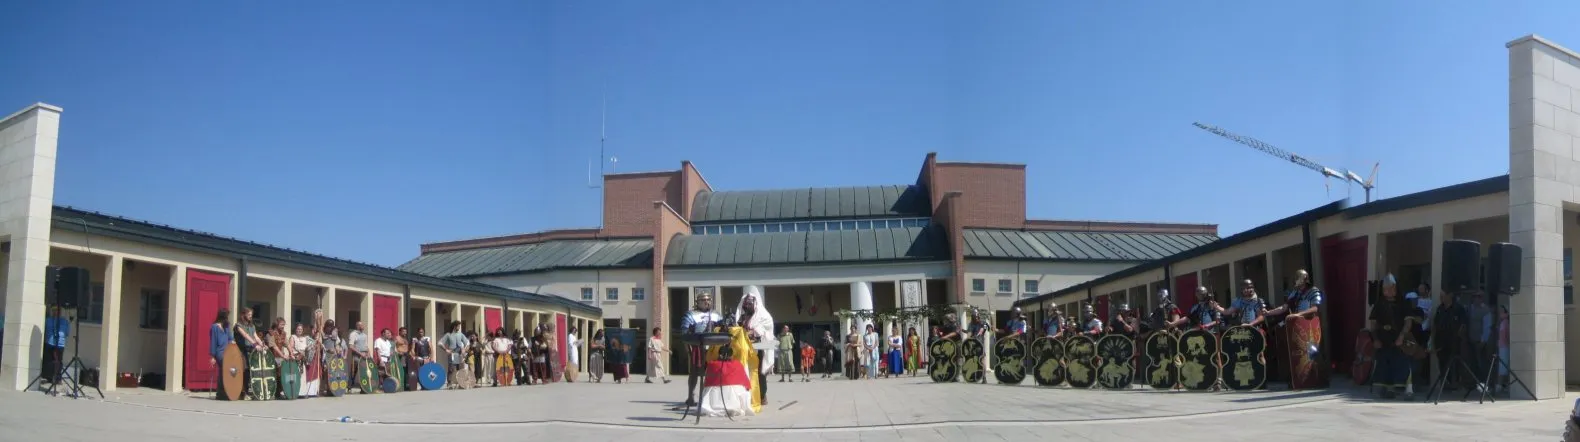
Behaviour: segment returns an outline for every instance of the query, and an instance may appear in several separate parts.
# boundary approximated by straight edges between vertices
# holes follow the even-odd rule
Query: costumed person
[[[546,384],[550,382],[549,355],[549,349],[547,339],[540,330],[533,335],[531,343],[531,355],[533,359],[531,376],[540,384]],[[610,363],[607,360],[606,354],[606,363]]]
[[[232,327],[233,337],[247,362],[250,367],[262,362],[260,358],[264,355],[262,341],[258,335],[253,320],[254,311],[250,308],[244,306],[239,313],[237,323]],[[251,390],[251,370],[243,370],[243,393],[252,400],[265,400]]]
[[[837,354],[839,346],[832,334],[830,330],[824,330],[823,335],[818,344],[817,352],[820,363],[823,368],[822,378],[826,379],[832,376],[837,376],[840,364]]]
[[[629,347],[623,342],[612,334],[606,334],[607,341],[605,345],[606,349],[606,360],[615,383],[620,384],[626,382],[629,377],[629,363],[631,356]]]
[[[232,337],[229,324],[229,309],[221,308],[218,312],[210,329],[210,345],[211,365],[216,371],[216,377],[220,374],[219,365],[224,359],[223,355],[228,345],[232,343]],[[222,397],[220,390],[224,388],[223,383],[216,381],[216,399]]]
[[[606,371],[605,362],[605,350],[606,346],[604,329],[597,329],[593,334],[589,341],[589,360],[588,364],[589,374],[589,381],[600,384]],[[651,384],[651,375],[646,381]]]
[[[752,402],[751,377],[744,362],[735,360],[737,345],[717,346],[717,357],[712,361],[705,364],[707,383],[704,387],[700,409],[700,414],[712,417],[739,416],[755,413]]]
[[[1056,304],[1050,303],[1045,310],[1044,319],[1042,322],[1042,333],[1047,337],[1057,339],[1063,337],[1064,321],[1062,312],[1058,310]]]
[[[670,353],[662,338],[662,327],[654,327],[647,347],[648,369],[646,376],[645,383],[652,383],[652,378],[656,376],[665,384],[671,383],[664,362],[668,357]]]
[[[494,337],[490,344],[494,359],[495,373],[494,371],[495,386],[508,386],[512,383],[515,373],[513,349],[514,341],[506,335],[503,328],[499,327],[494,332]]]
[[[856,326],[852,325],[848,333],[844,347],[844,364],[845,374],[848,379],[855,380],[860,378],[863,367],[861,355],[862,351],[862,344],[861,335],[858,331]]]
[[[1104,327],[1103,322],[1096,313],[1093,305],[1089,303],[1083,306],[1084,324],[1081,333],[1091,336],[1095,338],[1103,333]]]
[[[1170,293],[1167,289],[1160,289],[1158,293],[1158,305],[1152,313],[1148,321],[1151,331],[1158,332],[1177,332],[1188,321],[1178,307]]]
[[[327,361],[335,357],[344,358],[346,351],[344,341],[340,338],[335,321],[331,319],[326,319],[320,333],[319,341],[320,345],[319,357],[321,361]],[[333,393],[333,388],[329,382],[323,382],[321,394],[329,395]],[[331,376],[327,364],[323,364],[323,369],[322,377],[327,379]]]
[[[1108,325],[1108,332],[1114,334],[1134,338],[1137,331],[1133,320],[1131,314],[1130,306],[1126,303],[1120,303],[1116,305],[1115,312]]]
[[[1222,318],[1235,326],[1242,325],[1256,326],[1262,322],[1262,313],[1265,309],[1265,304],[1257,295],[1254,284],[1250,279],[1242,280],[1242,287],[1241,296],[1234,299],[1228,309],[1218,307]]]
[[[361,321],[356,321],[353,328],[348,335],[348,341],[351,359],[347,361],[347,369],[350,376],[349,385],[360,385],[364,372],[364,368],[370,363],[372,350],[370,339],[366,331],[365,324]],[[369,385],[375,384],[376,380],[368,380]]]
[[[922,351],[921,350],[921,339],[915,327],[910,327],[906,338],[905,347],[905,369],[910,372],[912,377],[916,376],[919,370]]]
[[[861,349],[867,379],[877,379],[881,374],[878,367],[882,352],[879,346],[879,336],[874,325],[869,323],[865,327],[865,332],[862,336]]]
[[[294,349],[290,346],[291,335],[287,327],[287,323],[283,317],[277,317],[268,335],[268,345],[275,360],[275,370],[277,382],[291,376],[299,377],[300,373],[289,372],[284,362],[288,360],[293,361],[297,360]],[[283,389],[276,391],[276,399],[284,399],[286,396]]]
[[[1411,380],[1414,362],[1403,350],[1415,322],[1422,319],[1416,306],[1398,295],[1396,279],[1390,273],[1384,280],[1381,298],[1372,306],[1368,319],[1368,327],[1373,337],[1373,344],[1376,349],[1372,385],[1380,398],[1391,399],[1403,393],[1406,399],[1413,398],[1413,386]]]
[[[715,311],[711,294],[707,293],[698,293],[696,297],[692,310],[686,313],[681,324],[682,333],[689,335],[712,333],[723,318]],[[706,350],[705,346],[698,343],[687,344],[688,358],[688,387],[685,405],[689,407],[696,405],[696,394],[699,382],[706,367],[705,354]]]
[[[817,352],[810,343],[802,342],[800,350],[801,362],[800,371],[804,382],[810,382],[810,374],[816,358]]]
[[[1197,290],[1197,303],[1192,306],[1188,319],[1190,326],[1216,334],[1221,331],[1221,314],[1222,308],[1218,303],[1215,296],[1204,286],[1199,286]]]
[[[465,365],[467,348],[471,347],[468,340],[461,330],[461,321],[452,321],[449,326],[449,332],[442,336],[439,343],[440,347],[446,351],[448,357],[447,366],[448,370],[447,381],[453,386],[459,386],[459,373],[466,369]]]
[[[745,287],[742,301],[738,304],[734,317],[745,331],[753,346],[760,344],[768,348],[776,348],[777,340],[772,334],[774,322],[772,317],[765,307],[762,291],[760,287],[754,285]],[[777,356],[775,351],[757,350],[760,365],[757,369],[756,374],[765,377],[772,370]],[[760,403],[766,403],[767,393],[766,382],[757,382]]]
[[[580,369],[579,350],[581,341],[578,335],[579,329],[574,326],[568,327],[565,339],[567,346],[565,354],[567,358],[566,367],[564,371],[564,378],[567,383],[574,383],[578,377]]]
[[[887,352],[888,376],[898,376],[904,373],[905,368],[904,351],[905,344],[898,323],[890,326],[890,331],[887,344]]]
[[[1278,315],[1287,314],[1283,322],[1288,340],[1288,353],[1291,369],[1291,389],[1301,389],[1326,385],[1326,379],[1320,365],[1320,355],[1322,331],[1319,315],[1319,309],[1323,301],[1323,292],[1312,283],[1310,275],[1306,270],[1298,270],[1296,275],[1294,288],[1286,295],[1285,305],[1269,311],[1267,315]]]
[[[376,340],[374,344],[377,362],[380,372],[380,379],[373,385],[381,385],[384,377],[394,377],[392,361],[394,346],[394,338],[393,334],[389,328],[383,328],[380,333],[380,337]]]
[[[778,337],[777,352],[775,356],[775,364],[774,369],[776,373],[780,374],[780,382],[784,382],[796,372],[794,352],[796,348],[796,344],[793,333],[788,325],[784,325]]]
[[[394,350],[390,358],[390,368],[391,376],[397,380],[397,389],[406,389],[408,379],[416,376],[413,372],[417,367],[412,367],[409,360],[410,354],[410,341],[409,330],[405,327],[398,327],[393,339],[394,345]]]
[[[304,324],[298,323],[295,329],[295,334],[291,337],[290,344],[293,350],[293,356],[300,362],[303,369],[301,374],[290,374],[301,378],[298,384],[298,398],[309,398],[317,395],[318,387],[318,379],[315,373],[311,368],[314,351],[314,340],[307,333],[307,328]]]

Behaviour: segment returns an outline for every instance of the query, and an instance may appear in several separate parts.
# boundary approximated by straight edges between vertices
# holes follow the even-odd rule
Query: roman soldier
[[[1062,317],[1062,312],[1057,309],[1057,305],[1051,303],[1047,306],[1042,325],[1042,330],[1045,336],[1052,338],[1057,338],[1061,336],[1065,322]]]
[[[1088,303],[1083,306],[1084,325],[1081,333],[1093,336],[1097,336],[1103,333],[1103,322],[1096,314],[1093,305]]]
[[[703,293],[697,295],[692,310],[687,312],[683,318],[681,332],[685,334],[700,334],[714,332],[723,320],[722,316],[715,311],[711,294]],[[706,366],[705,347],[699,343],[688,344],[689,365],[687,406],[696,405],[695,396],[698,383]]]
[[[1298,270],[1296,274],[1294,287],[1286,296],[1285,304],[1268,312],[1269,316],[1286,315],[1282,323],[1287,338],[1291,370],[1291,388],[1298,389],[1314,387],[1327,384],[1319,363],[1322,336],[1321,323],[1318,319],[1319,309],[1323,301],[1323,292],[1313,284],[1309,273],[1305,270]]]
[[[1110,320],[1108,332],[1132,338],[1136,337],[1137,329],[1129,304],[1124,303],[1117,304],[1117,309]]]

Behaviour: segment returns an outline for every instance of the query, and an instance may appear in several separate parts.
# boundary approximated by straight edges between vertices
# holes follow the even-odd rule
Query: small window
[[[781,224],[767,224],[766,227],[766,231],[770,233],[776,233],[780,232]]]
[[[1035,294],[1039,293],[1039,281],[1034,279],[1029,279],[1024,281],[1025,290],[1024,291],[1028,294]]]
[[[919,220],[915,219],[908,219],[904,221],[904,226],[910,228],[920,227]]]
[[[793,232],[797,230],[795,223],[782,223],[780,226],[782,232]]]
[[[141,294],[142,305],[140,309],[140,328],[160,330],[166,329],[167,320],[167,294],[166,290],[144,289]]]
[[[821,222],[813,222],[815,223],[810,223],[811,231],[824,231],[826,227],[825,223]]]
[[[841,226],[843,230],[856,230],[856,221],[844,221]]]
[[[736,229],[735,225],[726,225],[721,227],[721,234],[734,234]]]
[[[692,234],[700,235],[705,233],[705,227],[703,226],[694,226],[692,230]]]
[[[923,218],[916,220],[916,227],[921,228],[925,228],[929,226],[930,220]]]
[[[98,324],[102,323],[103,314],[104,288],[103,283],[93,283],[89,301],[84,312],[80,314],[80,321],[83,323]]]
[[[593,288],[589,287],[582,287],[581,290],[581,299],[585,301],[590,301],[594,300],[594,293]]]
[[[619,301],[619,289],[616,287],[610,287],[606,289],[606,301]]]
[[[750,233],[762,233],[766,231],[766,226],[762,224],[754,224],[750,226]]]
[[[1009,279],[1001,279],[997,281],[997,289],[998,293],[1013,293],[1013,281]]]
[[[971,292],[985,292],[985,279],[972,279],[971,284]]]
[[[293,328],[291,329],[294,334],[294,324],[301,324],[305,325],[306,319],[306,309],[303,307],[293,307],[292,312],[292,320]]]
[[[645,300],[645,288],[640,287],[636,287],[631,290],[631,299],[635,301]]]
[[[706,234],[713,235],[721,234],[721,230],[719,226],[706,226]]]
[[[867,230],[872,228],[872,221],[857,221],[855,228],[859,230]],[[885,221],[879,221],[881,223]]]

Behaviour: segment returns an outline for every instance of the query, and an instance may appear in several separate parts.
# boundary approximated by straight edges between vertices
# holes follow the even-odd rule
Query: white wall
[[[651,316],[650,301],[653,297],[652,280],[652,271],[644,269],[614,269],[610,270],[563,270],[477,278],[471,280],[477,282],[546,295],[551,295],[582,302],[582,288],[593,288],[594,302],[588,303],[603,308],[603,318],[636,319],[647,319]],[[632,293],[637,287],[644,291],[644,300],[632,300]],[[618,290],[618,300],[610,301],[605,298],[609,289]]]
[[[5,315],[3,346],[0,346],[0,384],[15,390],[23,389],[37,374],[36,357],[43,343],[44,277],[49,258],[56,152],[61,108],[38,103],[0,120],[0,236],[11,243],[6,275],[3,308],[0,313]]]

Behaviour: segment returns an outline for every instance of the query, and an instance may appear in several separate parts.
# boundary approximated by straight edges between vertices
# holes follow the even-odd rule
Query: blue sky
[[[277,2],[59,2],[14,3],[0,19],[0,114],[39,100],[63,106],[56,203],[387,265],[414,258],[421,242],[599,224],[599,193],[586,187],[587,163],[597,158],[601,96],[608,96],[608,148],[620,172],[673,169],[692,159],[717,189],[741,189],[910,183],[929,150],[946,160],[1028,163],[1029,216],[1034,218],[1210,222],[1226,236],[1347,195],[1337,180],[1329,193],[1315,174],[1191,127],[1204,120],[1335,166],[1366,171],[1381,161],[1378,195],[1386,197],[1507,173],[1507,56],[1503,43],[1532,32],[1580,48],[1580,4],[1560,2],[985,2],[525,2],[326,2],[309,8]]]

